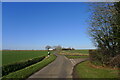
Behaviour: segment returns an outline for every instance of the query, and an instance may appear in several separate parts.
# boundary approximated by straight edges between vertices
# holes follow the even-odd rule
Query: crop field
[[[63,50],[63,52],[62,50],[60,54],[65,55],[80,55],[82,56],[87,55],[85,56],[89,55],[89,50]]]
[[[34,51],[35,50],[27,51],[28,50],[23,51],[19,50],[20,51],[16,50],[11,50],[13,51],[7,50],[3,50],[2,53],[2,64],[4,65],[13,63],[23,61],[34,58],[39,57],[46,56],[47,55],[47,51],[36,51],[38,50]]]
[[[88,54],[89,52],[89,50],[67,50],[69,51],[65,51],[63,52],[72,53],[77,53]]]

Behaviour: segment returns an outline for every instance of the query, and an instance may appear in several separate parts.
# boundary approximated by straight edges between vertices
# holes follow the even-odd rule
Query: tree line
[[[56,46],[52,46],[54,47],[48,45],[44,48],[48,50],[50,49],[57,50],[76,50],[73,48],[66,48],[59,46],[61,45]]]

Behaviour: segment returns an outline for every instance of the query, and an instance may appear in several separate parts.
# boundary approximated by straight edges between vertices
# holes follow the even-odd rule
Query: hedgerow
[[[90,62],[96,65],[108,66],[116,68],[114,67],[118,68],[116,67],[120,68],[120,55],[118,55],[114,57],[110,57],[107,55],[102,54],[102,52],[98,50],[89,50],[89,52]]]
[[[21,69],[36,63],[44,59],[45,57],[44,55],[43,57],[39,57],[31,59],[24,61],[15,63],[2,66],[2,76],[6,75],[12,72],[14,72]]]

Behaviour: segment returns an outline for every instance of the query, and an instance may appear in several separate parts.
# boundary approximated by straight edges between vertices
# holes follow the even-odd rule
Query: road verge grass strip
[[[114,70],[107,68],[108,69],[102,68],[96,68],[92,67],[90,62],[88,61],[84,61],[86,62],[83,62],[79,64],[74,68],[74,72],[75,74],[73,75],[77,75],[77,78],[118,78],[118,70]]]
[[[9,80],[7,79],[11,80],[15,79],[20,80],[26,79],[27,78],[31,75],[37,71],[41,69],[56,59],[56,56],[52,54],[51,55],[49,58],[45,58],[45,59],[37,63],[27,67],[23,69],[17,71],[9,74],[5,76],[2,77],[2,80]]]

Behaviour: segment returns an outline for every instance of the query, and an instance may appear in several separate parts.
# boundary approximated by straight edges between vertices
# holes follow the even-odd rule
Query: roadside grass
[[[77,75],[78,78],[94,78],[92,79],[99,78],[118,78],[118,70],[107,68],[96,68],[91,66],[92,64],[88,61],[84,61],[86,62],[81,63],[76,66],[74,70],[75,72],[74,76],[75,75]]]
[[[29,50],[31,51],[23,50],[3,50],[2,53],[2,65],[4,65],[18,62],[23,61],[30,59],[32,59],[38,57],[47,56],[47,51],[41,51]]]
[[[71,59],[82,58],[89,58],[89,56],[76,56],[68,55],[64,55],[68,58]]]
[[[14,79],[21,80],[28,78],[28,77],[37,71],[48,65],[50,63],[56,59],[56,56],[52,54],[51,55],[49,58],[45,58],[45,59],[37,63],[27,67],[23,69],[17,71],[9,74],[5,76],[2,77],[2,80]]]

